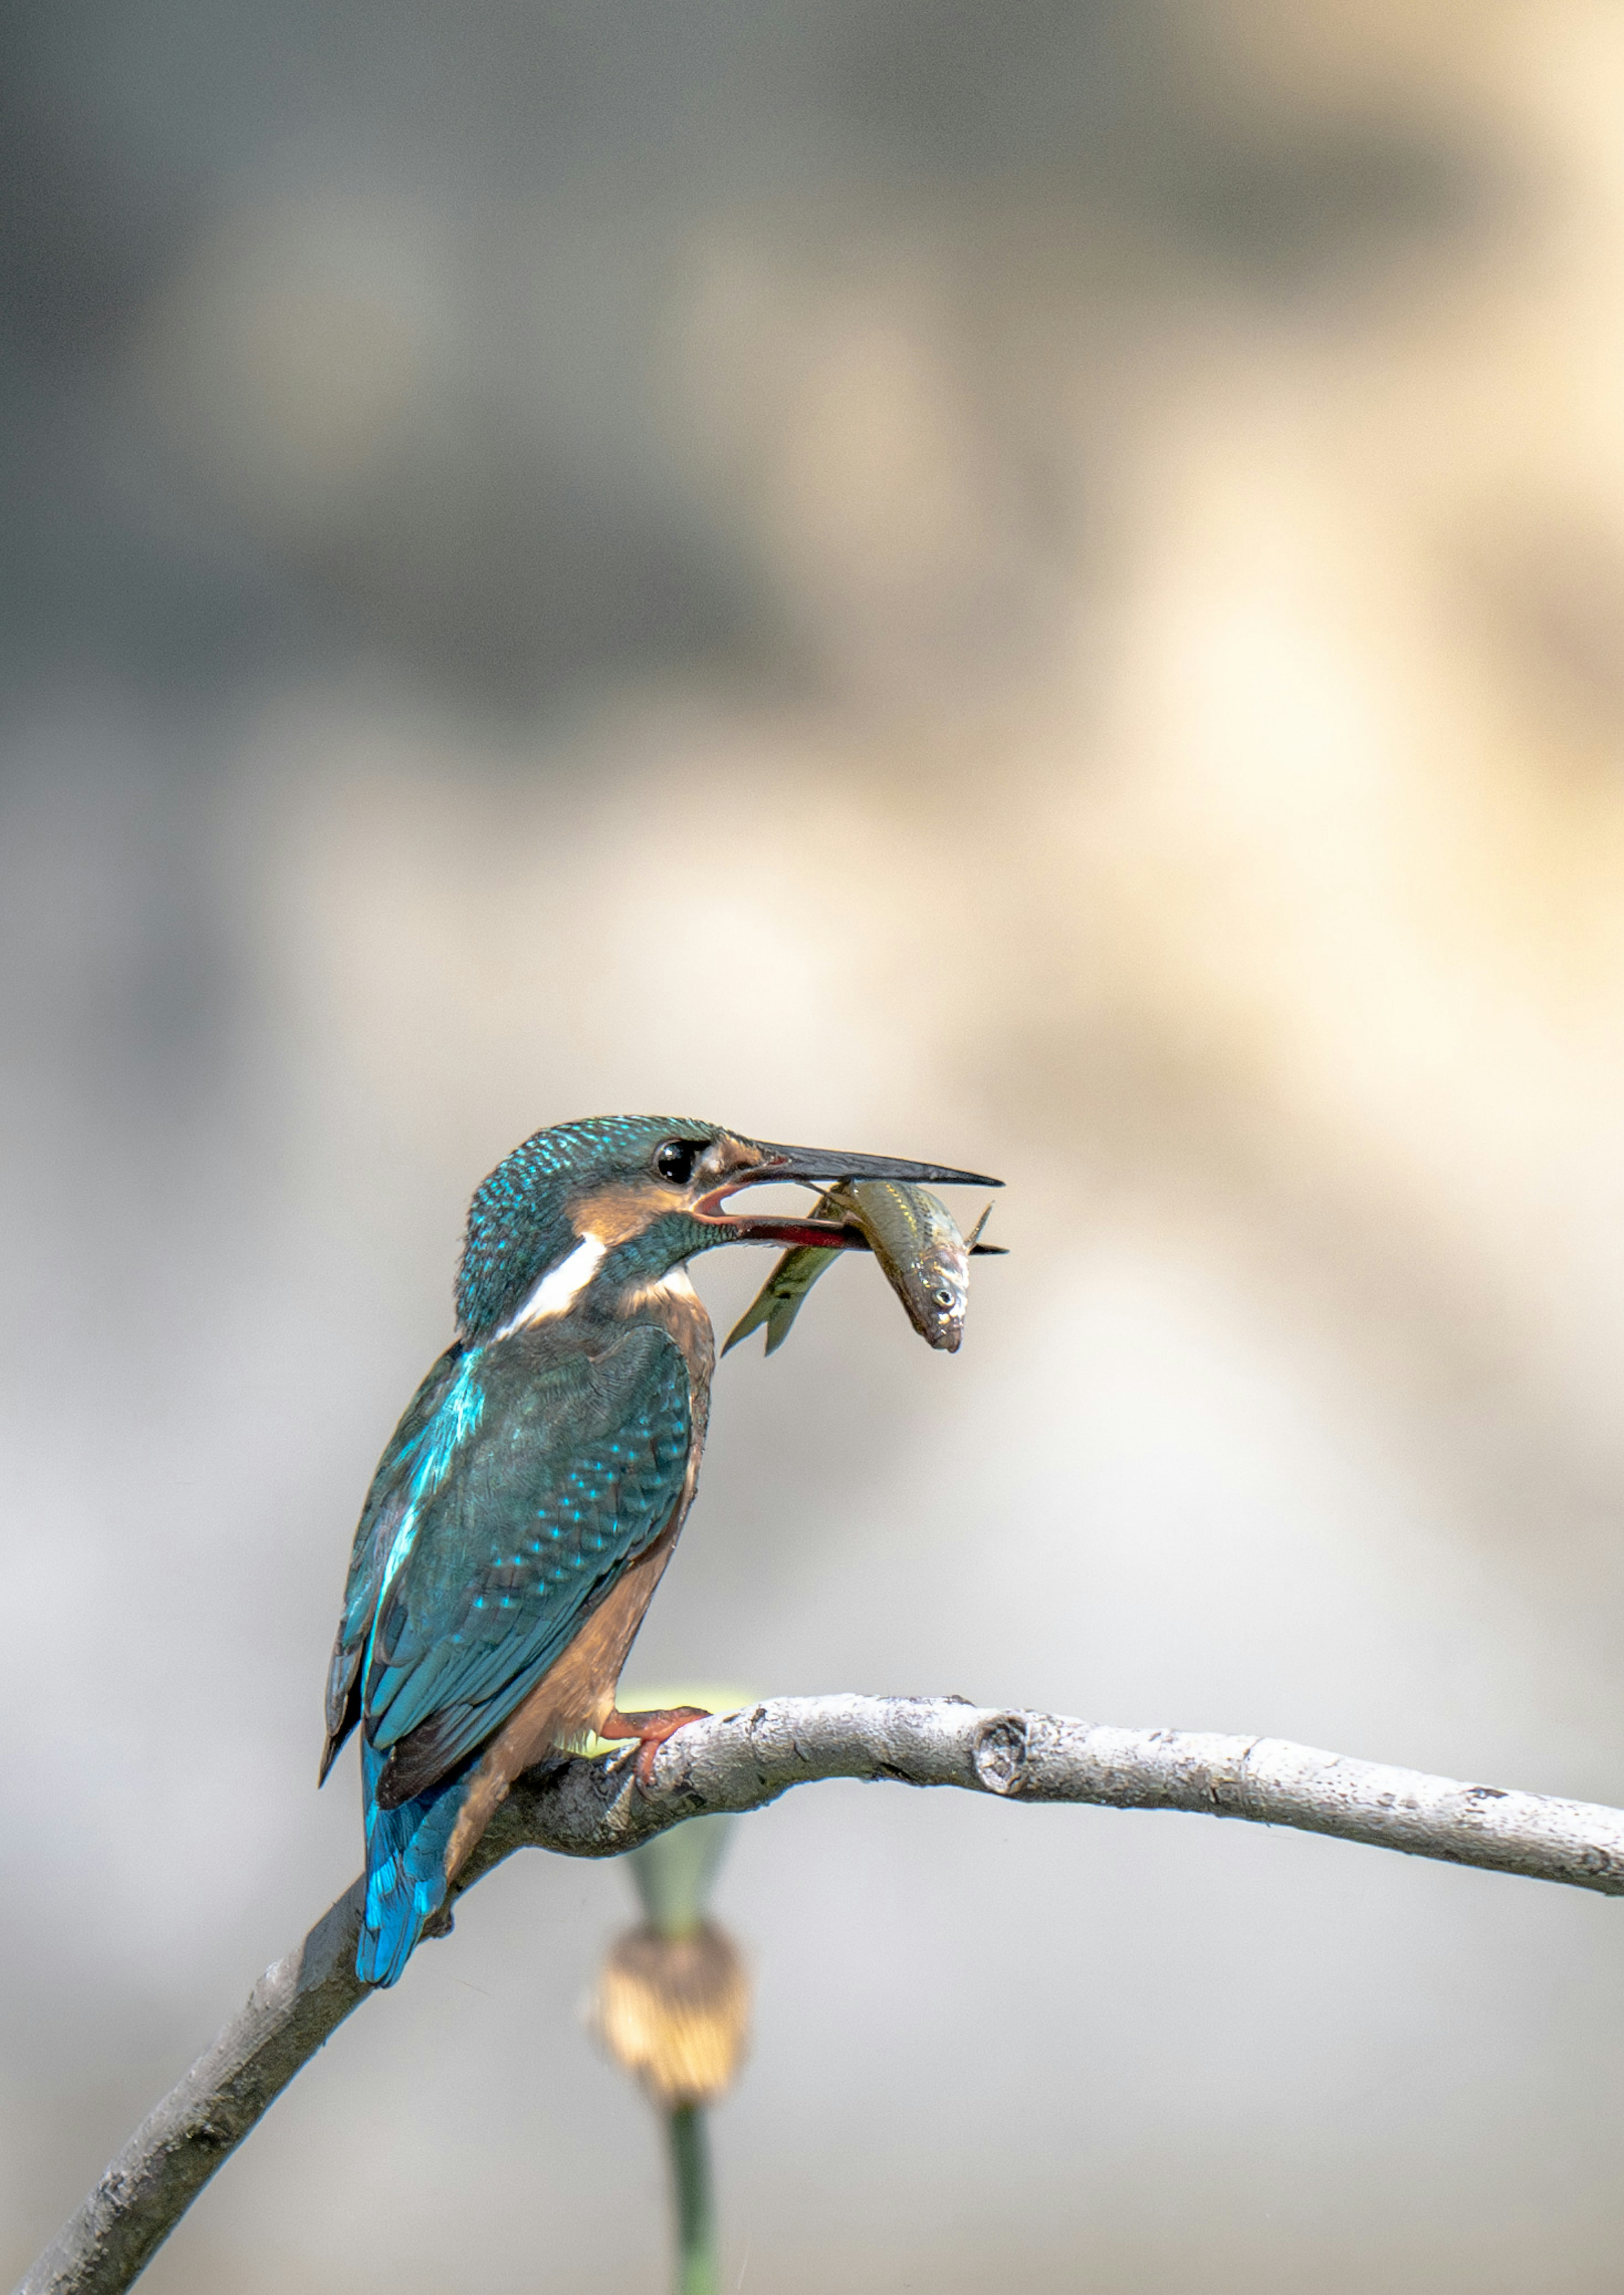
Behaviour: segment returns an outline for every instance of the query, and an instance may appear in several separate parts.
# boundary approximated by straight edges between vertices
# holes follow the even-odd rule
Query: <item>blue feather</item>
[[[649,1182],[662,1143],[678,1136],[695,1150],[722,1137],[715,1125],[627,1116],[552,1127],[523,1143],[479,1187],[470,1208],[457,1292],[459,1336],[420,1384],[379,1463],[358,1525],[329,1678],[323,1776],[350,1731],[360,1724],[366,1825],[366,1899],[355,1965],[364,1982],[396,1983],[423,1928],[445,1904],[450,1850],[479,1756],[543,1679],[621,1575],[679,1520],[703,1438],[709,1369],[638,1295],[694,1253],[732,1237],[730,1227],[695,1217]],[[570,1312],[518,1313],[540,1281],[568,1263],[591,1238],[602,1267]],[[646,1195],[646,1216],[610,1246],[573,1215],[602,1191]]]
[[[693,1431],[688,1366],[670,1337],[656,1326],[630,1325],[598,1354],[556,1325],[501,1339],[437,1366],[386,1459],[361,1533],[340,1651],[347,1681],[359,1676],[367,1845],[367,1898],[356,1971],[369,1983],[397,1981],[423,1928],[446,1899],[446,1862],[472,1764],[553,1664],[623,1569],[659,1536],[681,1500]],[[422,1787],[394,1809],[378,1803],[387,1765],[396,1788]],[[344,1638],[364,1623],[365,1642],[351,1657]],[[414,1765],[403,1776],[403,1748]]]
[[[445,1859],[468,1782],[466,1769],[396,1809],[381,1808],[375,1793],[387,1757],[363,1741],[362,1750],[366,1838],[366,1893],[356,1959],[356,1975],[365,1983],[389,1987],[398,1981],[427,1922],[442,1907],[446,1895]]]

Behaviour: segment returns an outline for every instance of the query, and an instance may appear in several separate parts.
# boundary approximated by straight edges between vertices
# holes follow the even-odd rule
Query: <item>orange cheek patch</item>
[[[650,1184],[608,1189],[576,1205],[571,1215],[575,1233],[580,1237],[595,1236],[610,1250],[641,1234],[658,1218],[687,1208],[686,1197],[674,1189]]]

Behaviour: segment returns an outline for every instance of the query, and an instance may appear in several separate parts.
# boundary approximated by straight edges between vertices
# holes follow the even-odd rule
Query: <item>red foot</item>
[[[661,1745],[679,1729],[696,1719],[711,1718],[706,1709],[681,1707],[627,1715],[613,1710],[606,1719],[597,1725],[597,1735],[607,1740],[639,1740],[639,1750],[634,1765],[635,1778],[645,1790],[652,1789],[654,1760]]]

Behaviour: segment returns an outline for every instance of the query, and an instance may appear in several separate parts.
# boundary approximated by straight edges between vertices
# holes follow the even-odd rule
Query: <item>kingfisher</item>
[[[358,1522],[328,1682],[322,1782],[349,1733],[360,1728],[366,1850],[365,1899],[355,1966],[363,1982],[392,1986],[516,1777],[539,1760],[597,1736],[637,1743],[634,1778],[648,1787],[657,1747],[701,1710],[619,1712],[617,1678],[693,1499],[704,1443],[714,1351],[711,1324],[686,1272],[697,1253],[731,1242],[864,1248],[858,1230],[794,1217],[744,1217],[725,1208],[728,1197],[760,1182],[865,1180],[996,1186],[979,1175],[933,1164],[776,1145],[689,1119],[617,1115],[563,1123],[536,1132],[505,1157],[472,1197],[455,1292],[457,1335],[422,1381],[383,1453]]]

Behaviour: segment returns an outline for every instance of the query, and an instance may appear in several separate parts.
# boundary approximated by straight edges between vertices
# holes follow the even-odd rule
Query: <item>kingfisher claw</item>
[[[707,1709],[684,1706],[638,1713],[624,1714],[614,1710],[597,1727],[597,1735],[606,1740],[627,1739],[638,1741],[638,1750],[633,1767],[637,1782],[646,1791],[653,1790],[653,1766],[659,1749],[673,1734],[691,1721],[712,1718]]]

